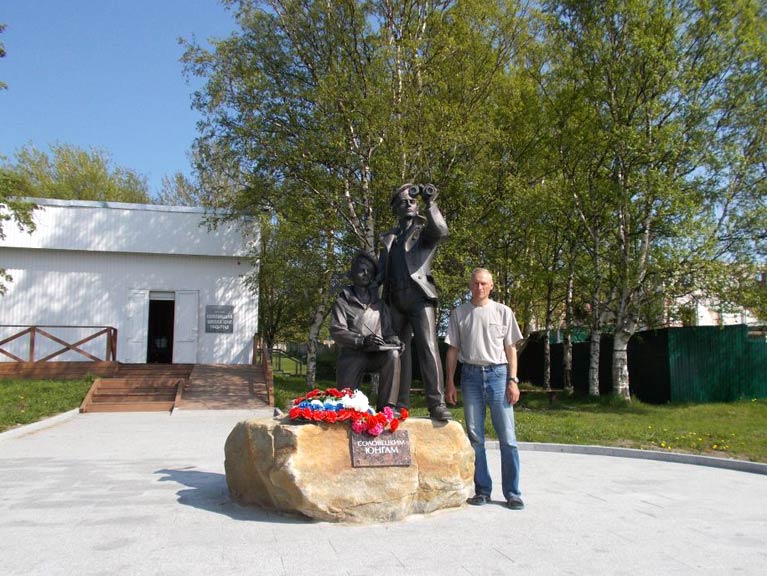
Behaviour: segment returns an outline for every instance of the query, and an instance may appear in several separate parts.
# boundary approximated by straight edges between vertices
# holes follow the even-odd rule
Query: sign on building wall
[[[233,333],[233,305],[206,305],[205,310],[205,333]]]

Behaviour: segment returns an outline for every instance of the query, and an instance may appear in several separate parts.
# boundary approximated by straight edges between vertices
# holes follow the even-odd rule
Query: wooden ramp
[[[203,365],[199,364],[194,366],[189,378],[176,401],[176,408],[185,409],[255,409],[269,406],[265,375],[262,368],[257,365]]]

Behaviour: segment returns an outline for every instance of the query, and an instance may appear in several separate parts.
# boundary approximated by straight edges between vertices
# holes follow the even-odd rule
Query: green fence
[[[730,401],[747,398],[767,398],[767,329],[737,325],[721,327],[712,326],[669,328],[640,332],[631,337],[628,350],[629,373],[632,395],[649,403]],[[542,341],[533,337],[520,357],[520,377],[537,385],[542,384]],[[573,381],[576,391],[588,392],[588,368],[589,342],[574,343],[573,352]],[[600,366],[600,393],[609,393],[612,389],[611,371],[612,351],[612,337],[604,335],[601,343]],[[551,349],[551,386],[556,388],[562,387],[562,344],[552,344]]]
[[[761,332],[756,330],[749,337],[749,328],[744,325],[719,327],[690,327],[670,330],[668,336],[668,360],[670,376],[670,400],[675,401],[708,402],[767,397],[767,342]]]

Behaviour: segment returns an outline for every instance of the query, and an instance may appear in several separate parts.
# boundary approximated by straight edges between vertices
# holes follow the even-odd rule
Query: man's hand
[[[513,381],[508,381],[506,389],[506,398],[508,402],[512,405],[516,404],[520,397],[520,392],[517,384]]]
[[[385,342],[390,345],[397,345],[399,348],[399,354],[403,354],[405,349],[405,344],[399,339],[397,335],[386,337]]]
[[[448,405],[457,405],[457,389],[452,381],[447,381],[445,389],[445,400]]]
[[[383,338],[377,335],[372,333],[367,335],[363,338],[363,348],[373,348],[384,344]]]
[[[432,184],[423,184],[419,186],[420,194],[423,199],[426,206],[431,206],[436,199],[438,195],[438,191],[436,187]]]

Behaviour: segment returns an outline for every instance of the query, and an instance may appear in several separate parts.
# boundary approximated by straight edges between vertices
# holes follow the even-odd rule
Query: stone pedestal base
[[[472,491],[474,455],[461,425],[455,422],[434,422],[428,419],[409,419],[400,425],[400,430],[407,430],[410,441],[412,464],[406,467],[374,467],[352,468],[350,452],[350,428],[348,424],[328,424],[294,423],[285,417],[243,421],[237,424],[228,437],[225,447],[225,467],[228,486],[233,499],[243,504],[252,504],[277,511],[299,513],[314,519],[335,522],[375,522],[399,520],[411,514],[424,513],[463,505]]]

